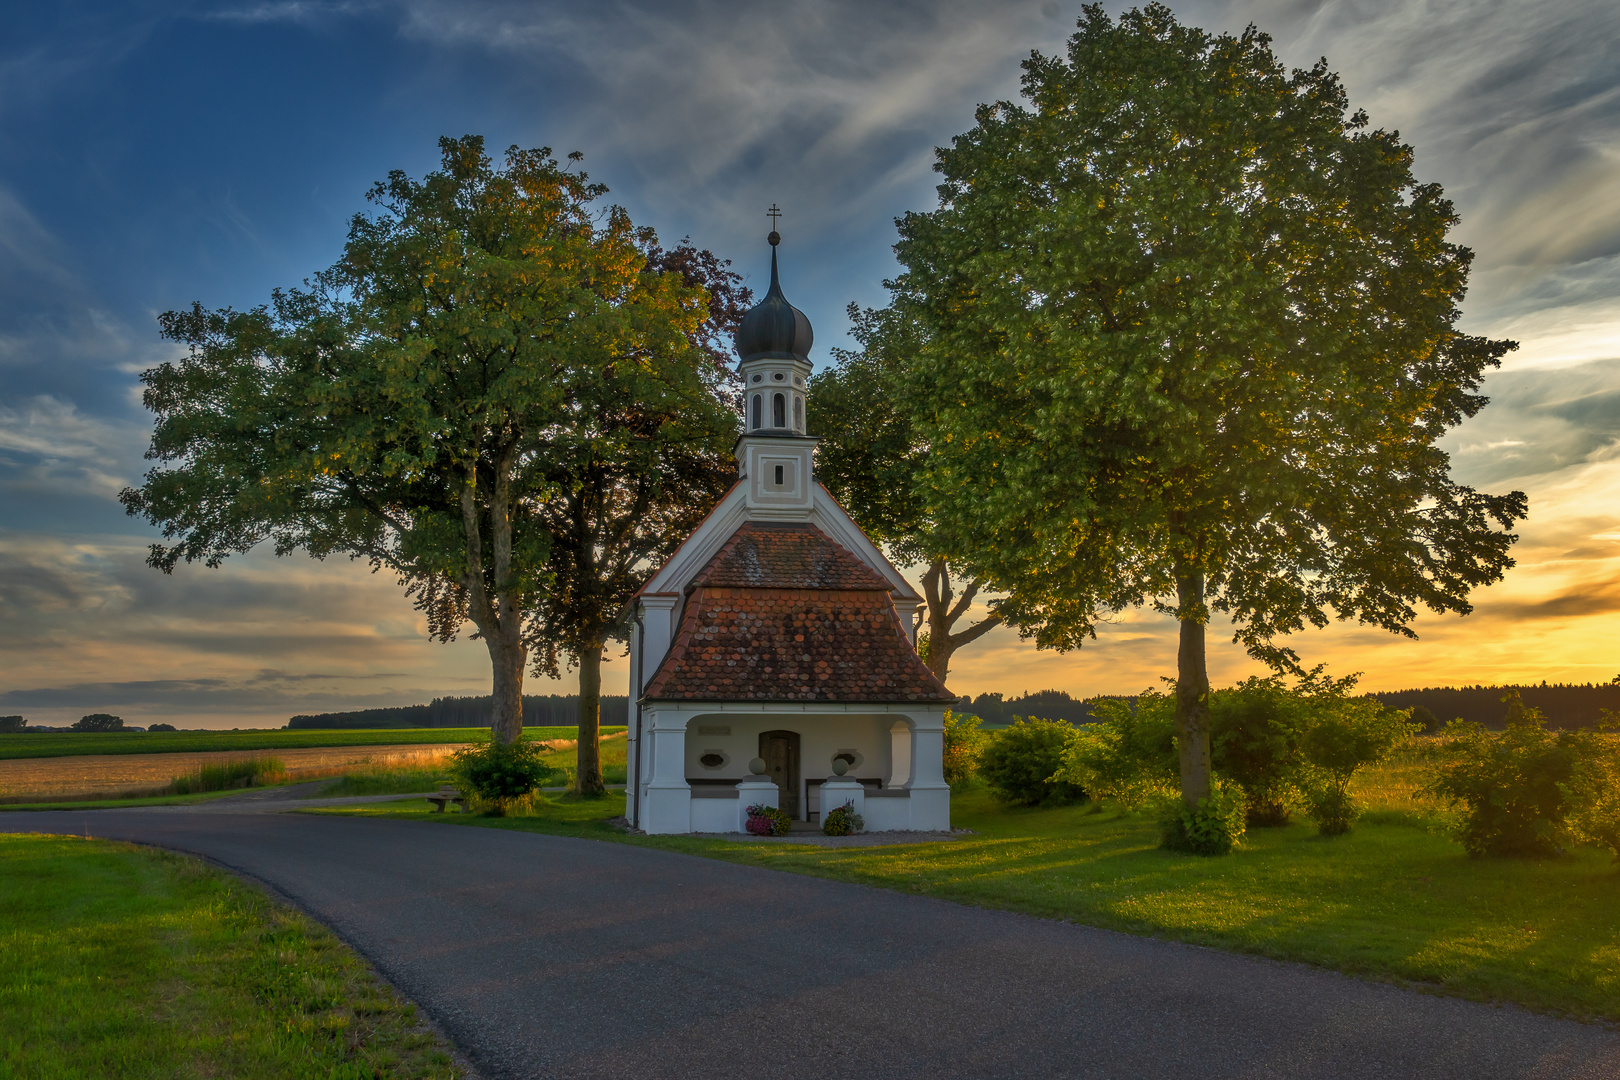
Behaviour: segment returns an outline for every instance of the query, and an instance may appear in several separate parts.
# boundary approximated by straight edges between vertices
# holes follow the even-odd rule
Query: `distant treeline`
[[[1536,685],[1421,688],[1368,694],[1390,708],[1405,709],[1421,705],[1427,708],[1442,725],[1457,717],[1495,728],[1502,728],[1506,711],[1501,699],[1511,690],[1518,690],[1525,704],[1544,713],[1550,727],[1571,728],[1595,726],[1604,709],[1620,712],[1620,686],[1593,684],[1543,684]],[[979,716],[988,725],[1010,724],[1015,717],[1032,717],[1080,724],[1091,721],[1090,705],[1106,698],[1075,699],[1064,691],[1046,690],[1006,700],[1002,694],[983,694],[976,698],[963,697],[955,711]]]
[[[1595,726],[1601,718],[1600,710],[1620,711],[1620,686],[1600,684],[1542,684],[1535,685],[1482,686],[1427,688],[1374,693],[1370,695],[1392,708],[1426,707],[1441,724],[1459,718],[1498,728],[1503,726],[1506,712],[1501,699],[1511,690],[1518,690],[1526,706],[1538,709],[1544,714],[1550,727],[1575,728]]]
[[[1002,693],[982,694],[975,698],[963,697],[954,711],[979,717],[986,724],[995,725],[1011,724],[1015,717],[1067,721],[1074,724],[1091,722],[1090,702],[1101,698],[1079,700],[1063,691],[1045,690],[1006,700]]]
[[[1443,724],[1457,717],[1500,728],[1506,711],[1501,699],[1510,689],[1518,689],[1526,705],[1542,710],[1552,727],[1583,727],[1596,725],[1604,708],[1620,712],[1620,686],[1589,684],[1542,684],[1536,685],[1423,688],[1369,694],[1393,709],[1424,705]],[[286,727],[296,729],[481,727],[489,724],[491,697],[438,697],[428,704],[292,717]],[[962,698],[955,711],[978,716],[988,725],[1010,724],[1015,717],[1032,717],[1080,724],[1091,722],[1091,703],[1109,696],[1077,700],[1065,691],[1046,690],[1009,698],[997,693]],[[524,726],[571,726],[577,722],[577,694],[524,697]],[[602,696],[601,724],[621,726],[628,724],[628,699],[624,696]]]
[[[294,729],[423,728],[480,727],[490,724],[492,697],[438,697],[428,704],[295,716],[285,726]],[[578,695],[528,696],[523,698],[523,726],[571,726],[577,723]],[[600,722],[604,725],[626,726],[628,713],[628,697],[604,695],[601,699]]]

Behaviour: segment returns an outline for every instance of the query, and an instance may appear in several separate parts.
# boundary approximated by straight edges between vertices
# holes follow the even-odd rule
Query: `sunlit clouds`
[[[271,1],[196,4],[171,12],[77,5],[12,27],[0,49],[0,651],[0,711],[52,724],[92,711],[219,726],[278,723],[298,713],[487,692],[488,658],[477,640],[436,645],[392,578],[360,564],[253,553],[217,571],[185,566],[167,577],[143,565],[152,531],[122,514],[115,493],[142,475],[150,420],[139,405],[138,371],[176,353],[156,336],[155,313],[192,302],[247,309],[333,261],[367,184],[396,167],[419,173],[432,164],[436,137],[482,131],[496,151],[511,143],[583,151],[590,175],[669,242],[689,234],[762,285],[766,205],[783,206],[783,288],[816,325],[816,364],[845,339],[845,303],[882,304],[897,214],[934,205],[933,148],[971,127],[976,103],[1017,96],[1020,59],[1060,48],[1080,11],[1076,3],[573,3]],[[1301,656],[1376,688],[1501,681],[1608,681],[1620,668],[1610,643],[1620,612],[1620,23],[1599,0],[1548,3],[1261,0],[1173,5],[1184,22],[1236,33],[1253,20],[1289,64],[1308,66],[1325,54],[1356,106],[1415,146],[1417,177],[1442,184],[1463,219],[1454,236],[1477,253],[1463,328],[1521,343],[1484,387],[1493,404],[1444,440],[1459,480],[1483,489],[1527,491],[1531,505],[1507,580],[1476,594],[1474,615],[1418,618],[1416,642],[1352,624],[1297,636]],[[1080,694],[1136,691],[1174,670],[1175,628],[1166,616],[1126,611],[1081,651],[1046,655],[1002,629],[957,653],[949,685],[960,694],[1057,688]],[[1211,676],[1223,682],[1258,670],[1217,626],[1210,638]],[[605,691],[623,693],[626,668],[617,658],[604,669]]]

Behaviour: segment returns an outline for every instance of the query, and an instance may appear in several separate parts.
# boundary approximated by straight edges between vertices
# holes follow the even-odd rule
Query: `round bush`
[[[1084,800],[1088,794],[1079,785],[1053,778],[1064,766],[1064,754],[1076,736],[1075,728],[1067,722],[1016,718],[1013,725],[991,734],[979,755],[978,772],[998,798],[1006,802],[1025,805],[1056,805]]]
[[[863,816],[854,811],[852,801],[829,811],[824,817],[822,832],[829,836],[841,836],[850,835],[865,828]]]
[[[464,748],[453,755],[452,775],[462,790],[499,806],[509,800],[521,798],[533,792],[554,771],[540,760],[541,746],[521,737],[509,745],[494,741],[479,746]]]

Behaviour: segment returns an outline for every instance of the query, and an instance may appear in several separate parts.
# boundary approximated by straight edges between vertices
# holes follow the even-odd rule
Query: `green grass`
[[[227,790],[185,795],[165,795],[131,798],[9,804],[0,803],[0,812],[20,811],[111,809],[145,806],[184,805],[243,794],[242,790]]]
[[[1151,818],[1088,806],[1020,810],[1000,806],[981,788],[953,799],[953,823],[975,833],[955,841],[897,847],[838,849],[669,837],[633,837],[616,831],[603,820],[623,812],[623,796],[536,804],[533,817],[494,819],[431,814],[404,804],[344,811],[614,840],[830,878],[1311,964],[1454,995],[1515,1002],[1534,1008],[1620,1022],[1620,872],[1606,853],[1585,849],[1556,861],[1471,860],[1443,833],[1431,807],[1376,806],[1350,836],[1325,841],[1307,824],[1249,832],[1239,853],[1212,860],[1160,851]],[[1401,765],[1371,783],[1397,794],[1411,785]]]
[[[624,784],[627,777],[627,740],[623,738],[601,740],[599,747],[604,783],[613,784]],[[556,775],[545,782],[545,786],[572,787],[577,769],[577,747],[566,747],[541,756],[542,762],[556,770]],[[602,728],[604,736],[624,729]]]
[[[320,790],[315,797],[324,798],[333,797],[419,793],[436,790],[442,782],[449,782],[449,772],[443,765],[434,767],[362,768],[348,772]]]
[[[320,1077],[326,1080],[456,1076],[445,1044],[368,967],[318,924],[197,860],[124,844],[34,835],[0,835],[0,1049],[0,1075],[55,1080],[86,1078]]]
[[[489,737],[487,728],[441,728],[330,730],[306,730],[266,729],[260,730],[97,733],[0,734],[0,759],[13,759],[85,755],[268,750],[313,747],[461,743]],[[525,727],[525,733],[536,740],[575,738],[575,727]],[[625,730],[621,727],[603,727],[603,734]]]

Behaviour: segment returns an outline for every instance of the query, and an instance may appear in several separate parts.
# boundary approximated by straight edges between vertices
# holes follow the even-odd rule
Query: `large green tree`
[[[918,634],[920,653],[936,677],[945,682],[954,653],[1001,623],[995,612],[959,630],[955,628],[968,614],[982,587],[977,579],[966,579],[958,596],[953,585],[951,564],[931,535],[931,516],[917,478],[930,449],[915,425],[905,384],[906,364],[919,352],[922,328],[899,308],[863,309],[852,303],[847,309],[858,350],[833,349],[834,364],[811,375],[807,431],[823,440],[817,450],[817,477],[872,538],[884,543],[903,564],[927,566],[923,579],[925,630]]]
[[[1452,482],[1439,436],[1486,404],[1474,390],[1513,343],[1469,336],[1456,330],[1472,253],[1446,239],[1458,217],[1438,186],[1413,179],[1411,147],[1348,110],[1345,90],[1325,65],[1287,72],[1254,27],[1235,37],[1183,26],[1157,3],[1114,19],[1089,5],[1064,57],[1035,54],[1024,64],[1024,102],[981,106],[975,128],[939,152],[940,208],[901,220],[899,296],[927,329],[912,384],[920,427],[933,449],[922,479],[948,554],[1009,596],[997,611],[1043,647],[1078,647],[1102,617],[1145,603],[1180,620],[1176,713],[1183,797],[1195,804],[1211,785],[1205,627],[1213,611],[1226,615],[1251,655],[1296,671],[1299,657],[1277,637],[1338,616],[1410,636],[1416,609],[1468,613],[1470,590],[1501,578],[1526,497],[1483,494]]]
[[[699,395],[692,402],[657,391],[658,373],[638,367],[633,358],[605,369],[589,394],[590,407],[573,411],[552,433],[548,453],[537,469],[557,494],[538,506],[538,522],[550,542],[549,583],[535,605],[536,669],[556,678],[565,662],[579,670],[577,791],[588,794],[604,791],[599,745],[601,666],[606,645],[628,638],[627,604],[654,566],[663,561],[694,529],[736,479],[736,465],[730,451],[741,407],[732,399],[732,339],[752,296],[726,262],[684,243],[666,251],[653,241],[646,252],[647,268],[669,276],[708,298],[698,323],[686,331],[695,349],[685,358],[696,378],[685,391]]]
[[[441,140],[442,168],[419,181],[396,171],[368,194],[378,212],[354,217],[342,258],[301,289],[275,292],[269,304],[246,311],[191,309],[161,316],[163,336],[189,346],[188,356],[145,372],[145,403],[158,417],[149,456],[164,464],[122,495],[126,508],[160,526],[168,543],[153,545],[149,562],[167,573],[183,560],[212,565],[269,539],[279,554],[348,555],[396,573],[439,639],[449,640],[470,620],[489,651],[493,676],[492,734],[509,743],[522,732],[522,684],[529,660],[554,669],[556,652],[590,639],[573,624],[590,606],[558,600],[579,555],[568,546],[581,532],[582,499],[602,470],[626,472],[669,457],[674,466],[648,468],[619,510],[667,522],[707,496],[714,482],[693,460],[723,461],[737,420],[722,398],[723,376],[703,346],[711,299],[683,275],[651,264],[665,253],[617,207],[601,212],[593,204],[606,190],[540,150],[511,149],[498,168],[471,137]]]

